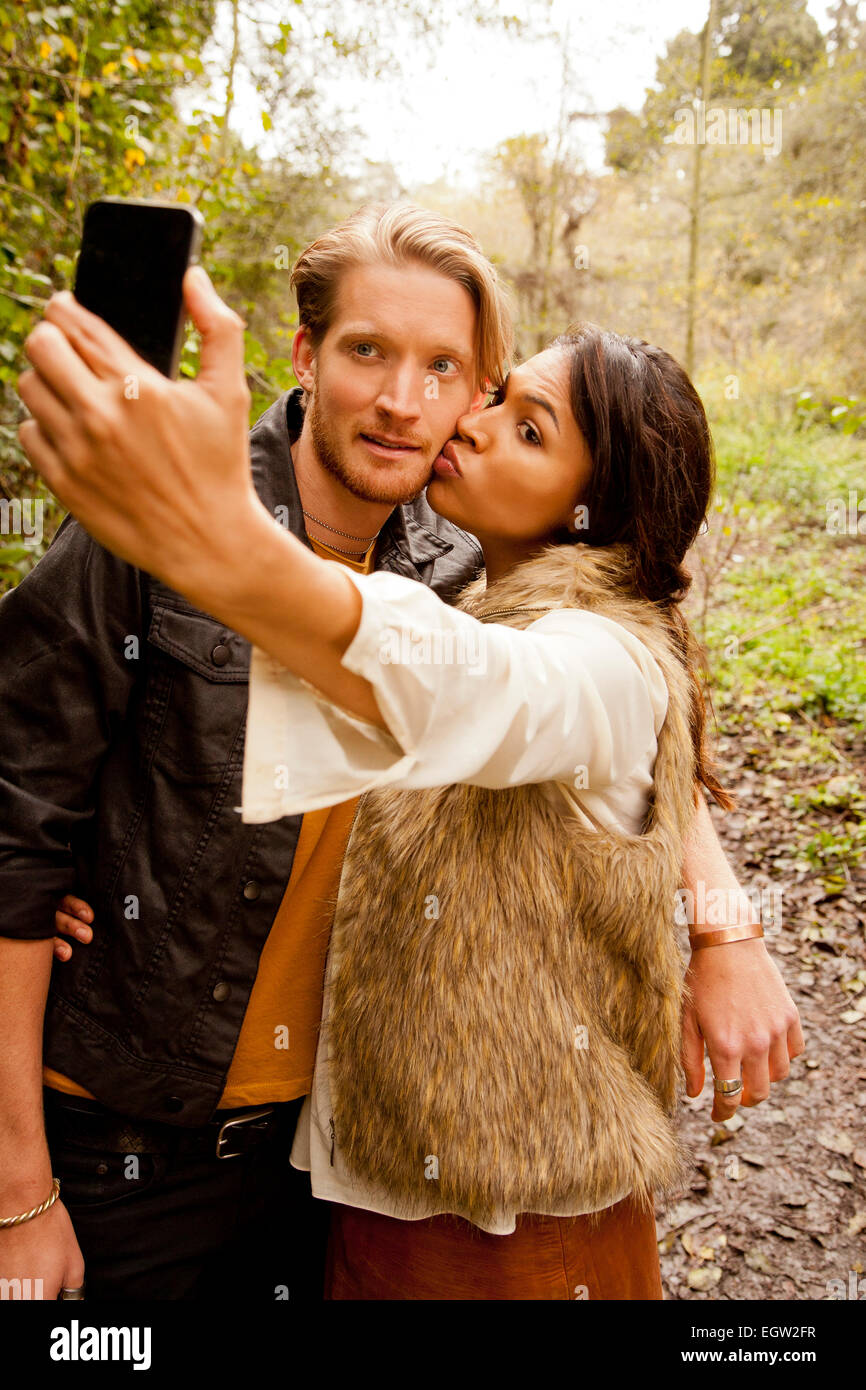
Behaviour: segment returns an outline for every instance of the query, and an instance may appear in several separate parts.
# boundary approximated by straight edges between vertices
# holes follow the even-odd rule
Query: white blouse
[[[564,815],[576,815],[587,828],[595,822],[638,835],[648,808],[658,736],[667,711],[668,694],[662,671],[643,642],[618,623],[583,609],[562,609],[543,615],[524,630],[478,620],[446,604],[421,583],[383,571],[365,575],[344,568],[364,600],[359,628],[342,657],[343,666],[369,680],[390,733],[342,709],[255,646],[252,653],[241,810],[243,822],[259,823],[340,803],[381,785],[413,790],[462,783],[494,789],[536,783]],[[314,1196],[390,1215],[398,1215],[387,1191],[357,1180],[347,1172],[332,1134],[328,1066],[328,986],[338,963],[331,948],[312,1092],[301,1112],[291,1157],[294,1168],[310,1171]],[[419,1219],[453,1209],[438,1203],[432,1183],[429,1199],[402,1218]],[[483,1229],[505,1235],[515,1230],[516,1211],[502,1211]],[[578,1215],[592,1208],[569,1208],[543,1214]]]

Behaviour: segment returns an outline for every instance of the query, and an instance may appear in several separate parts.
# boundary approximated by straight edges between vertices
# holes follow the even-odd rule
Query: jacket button
[[[247,900],[254,900],[258,899],[261,893],[261,887],[258,882],[251,880],[244,884],[243,895]]]
[[[211,654],[211,658],[214,665],[221,667],[226,665],[230,658],[230,652],[229,647],[221,643],[214,647]]]
[[[166,1096],[163,1103],[166,1111],[176,1113],[182,1110],[184,1103],[180,1097],[176,1096]]]
[[[231,992],[231,988],[228,983],[221,981],[216,984],[212,991],[212,997],[217,1002],[222,1002],[228,998]]]

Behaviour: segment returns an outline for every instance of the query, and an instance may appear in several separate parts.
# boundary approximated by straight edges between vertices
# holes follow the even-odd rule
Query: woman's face
[[[568,356],[562,349],[551,347],[513,369],[491,405],[458,418],[455,438],[446,444],[433,466],[434,472],[425,494],[433,510],[479,537],[517,544],[548,539],[561,525],[575,530],[575,510],[589,480],[592,464],[587,444],[574,418],[570,404]]]

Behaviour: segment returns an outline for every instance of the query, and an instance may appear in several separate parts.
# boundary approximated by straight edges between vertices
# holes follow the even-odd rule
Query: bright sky
[[[333,82],[324,84],[330,95],[364,132],[363,155],[373,160],[391,162],[408,187],[444,177],[454,185],[469,185],[474,180],[478,157],[511,135],[555,128],[562,91],[562,49],[566,42],[573,72],[574,105],[586,110],[606,110],[621,105],[637,111],[654,79],[656,59],[669,39],[685,27],[698,32],[706,18],[706,0],[616,0],[613,5],[598,4],[598,0],[553,0],[555,26],[562,39],[557,43],[532,43],[481,31],[466,21],[452,18],[444,38],[430,53],[416,41],[404,54],[404,73],[375,81],[348,80],[339,64]],[[239,93],[232,126],[265,154],[272,152],[261,125],[261,100],[253,91]],[[603,164],[603,141],[600,123],[581,122],[584,158],[591,169]],[[824,31],[828,5],[821,0],[809,0],[808,8]],[[521,0],[502,0],[505,12],[522,13]]]

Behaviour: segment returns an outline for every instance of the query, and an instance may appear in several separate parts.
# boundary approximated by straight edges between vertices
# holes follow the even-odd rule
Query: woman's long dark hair
[[[683,562],[707,515],[715,483],[715,462],[711,433],[702,402],[685,371],[667,352],[640,339],[622,336],[582,322],[552,342],[570,358],[570,393],[572,410],[594,460],[591,477],[580,502],[587,507],[586,529],[564,528],[554,539],[600,546],[621,542],[633,549],[635,592],[660,607],[668,617],[679,653],[691,679],[690,723],[696,762],[696,777],[726,811],[737,805],[715,777],[705,738],[705,690],[699,673],[704,655],[679,606],[693,581]]]

